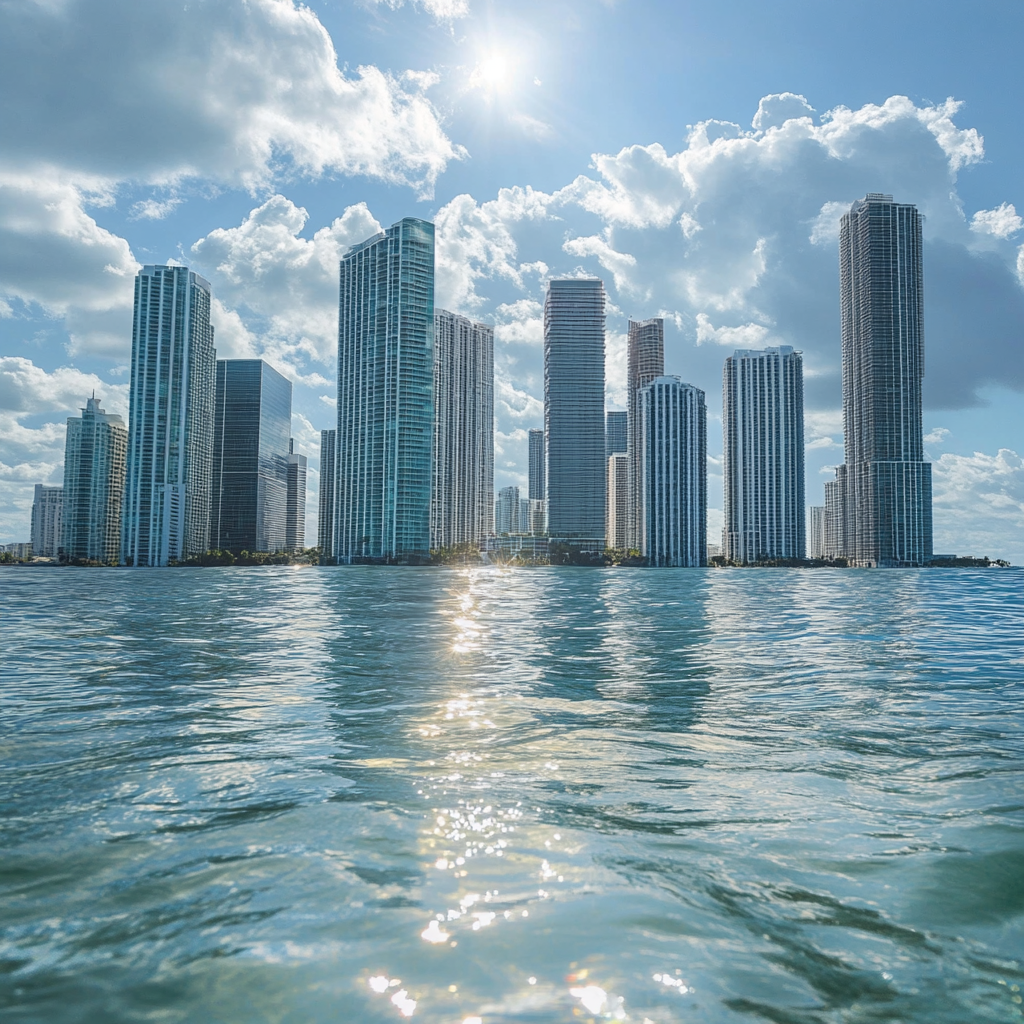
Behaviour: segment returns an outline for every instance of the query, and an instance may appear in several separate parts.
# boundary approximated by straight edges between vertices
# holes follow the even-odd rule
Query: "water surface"
[[[1018,571],[763,571],[280,569],[4,571],[0,578],[0,1021],[65,1022],[403,1022],[627,1020],[656,1022],[1020,1022],[1024,956],[1024,575]]]

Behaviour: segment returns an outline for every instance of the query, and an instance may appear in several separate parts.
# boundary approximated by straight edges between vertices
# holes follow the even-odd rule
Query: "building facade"
[[[607,493],[607,513],[606,546],[613,549],[626,549],[628,534],[627,526],[629,517],[628,456],[624,451],[618,451],[610,454],[608,458]]]
[[[825,498],[823,528],[823,557],[830,560],[845,556],[846,547],[845,538],[845,519],[840,492],[840,481],[838,476],[836,480],[826,481],[824,487]]]
[[[293,439],[289,439],[289,450],[286,459],[287,485],[285,513],[285,539],[284,550],[291,553],[301,553],[305,545],[305,525],[307,460],[306,456],[295,452]]]
[[[434,418],[434,225],[428,222],[408,217],[349,250],[341,262],[339,312],[337,460],[335,486],[335,560],[340,563],[377,562],[421,563],[429,560]]]
[[[639,442],[641,449],[641,524],[640,551],[652,567],[696,567],[707,565],[706,430],[706,408],[704,392],[674,376],[660,376],[641,389],[639,408]]]
[[[64,472],[64,502],[61,553],[68,560],[80,559],[115,564],[119,561],[122,520],[122,509],[127,459],[128,433],[121,416],[105,413],[95,397],[88,399],[81,416],[67,418]]]
[[[642,453],[639,442],[640,434],[640,390],[652,381],[664,374],[664,322],[660,317],[640,321],[629,321],[627,341],[627,451],[629,458],[629,507],[627,527],[627,546],[631,549],[639,549],[642,529],[641,517],[642,495],[641,485]]]
[[[508,486],[500,490],[494,508],[494,532],[497,536],[508,535],[525,535],[534,532],[532,528],[535,509],[530,500],[521,497],[518,486]]]
[[[604,394],[605,390],[605,292],[600,279],[551,280],[544,308],[544,360],[546,469],[546,492],[548,504],[548,529],[552,542],[567,544],[581,551],[603,551],[605,535],[605,496],[606,482]]]
[[[442,549],[464,544],[480,545],[493,531],[493,327],[444,310],[436,310],[434,317],[434,424],[431,514],[431,549]]]
[[[544,429],[530,429],[528,435],[529,453],[528,457],[529,477],[529,499],[534,500],[546,500],[546,451]]]
[[[617,452],[627,453],[628,415],[627,411],[606,411],[605,438],[605,457],[607,458]]]
[[[724,555],[731,560],[742,563],[771,559],[801,559],[805,557],[805,496],[802,355],[787,345],[758,351],[740,350],[726,360],[723,372],[723,413]]]
[[[807,557],[811,559],[826,559],[826,552],[825,506],[810,506],[808,510]]]
[[[33,557],[57,557],[62,545],[64,492],[62,487],[36,484],[34,491],[34,500],[31,513],[31,545]]]
[[[128,448],[120,557],[125,564],[136,566],[162,566],[209,549],[215,383],[214,331],[210,323],[210,283],[182,266],[144,266],[135,281]]]
[[[335,557],[334,546],[335,524],[335,473],[337,461],[336,442],[337,433],[335,429],[321,430],[320,462],[318,504],[318,545],[321,563],[333,564]]]
[[[892,567],[925,565],[932,557],[932,488],[930,464],[923,461],[922,388],[924,369],[922,245],[921,219],[914,205],[894,203],[891,195],[869,194],[842,217],[840,232],[840,270],[845,464],[836,472],[844,525],[844,555],[853,565]]]
[[[261,359],[217,360],[216,367],[212,501],[210,547],[228,551],[275,552],[288,550],[286,536],[288,485],[288,456],[290,444],[292,383]]]

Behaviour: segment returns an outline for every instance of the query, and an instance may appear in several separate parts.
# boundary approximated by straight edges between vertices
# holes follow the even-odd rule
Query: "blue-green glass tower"
[[[420,563],[429,560],[433,423],[434,323],[434,225],[418,219],[407,218],[351,249],[341,261],[339,311],[338,408],[334,559],[341,564],[372,562]]]

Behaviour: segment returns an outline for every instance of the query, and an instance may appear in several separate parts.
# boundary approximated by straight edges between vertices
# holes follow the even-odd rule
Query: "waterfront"
[[[1020,1020],[1024,958],[1024,574],[1017,570],[833,571],[269,569],[5,572],[0,596],[4,643],[0,722],[3,859],[0,880],[0,1021],[291,1022],[625,1019],[636,1021],[945,1022]]]

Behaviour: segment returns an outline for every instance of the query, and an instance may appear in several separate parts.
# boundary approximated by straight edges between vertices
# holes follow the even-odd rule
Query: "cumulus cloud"
[[[761,99],[757,111],[752,120],[752,126],[755,130],[762,131],[772,127],[782,126],[788,120],[813,116],[815,111],[803,96],[789,92],[765,96]]]
[[[469,14],[470,10],[468,0],[411,0],[410,6],[420,6],[440,21],[450,21],[465,17]],[[406,0],[367,0],[369,2],[395,9],[405,6]]]
[[[1017,213],[1013,204],[1003,203],[997,208],[990,210],[981,210],[975,213],[971,222],[971,230],[980,234],[988,234],[1004,240],[1024,228],[1024,221]]]
[[[134,0],[67,0],[53,4],[6,4],[0,7],[0,92],[19,99],[0,108],[4,165],[22,170],[56,166],[83,177],[167,183],[190,177],[211,178],[252,187],[267,183],[283,161],[308,174],[361,174],[413,186],[426,196],[447,164],[463,152],[448,139],[424,90],[434,79],[415,74],[396,77],[366,65],[349,75],[340,69],[331,37],[310,8],[288,0],[225,0],[194,10],[187,5],[139,3]],[[427,0],[432,11],[456,11],[460,0]],[[159,211],[159,203],[140,210]]]

